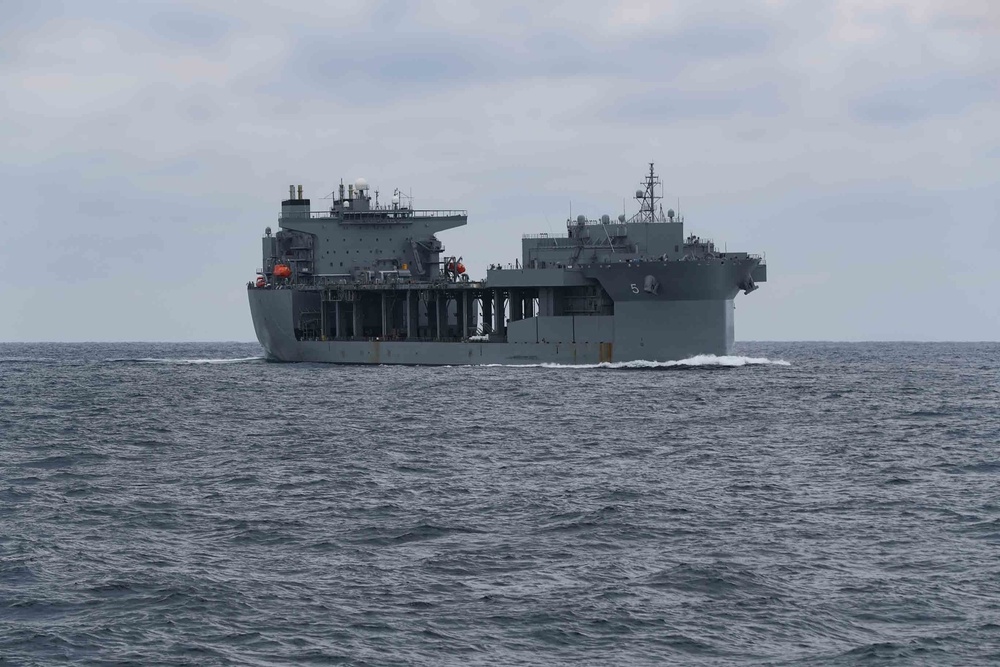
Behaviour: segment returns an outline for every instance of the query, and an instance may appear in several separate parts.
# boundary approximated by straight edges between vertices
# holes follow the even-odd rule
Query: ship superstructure
[[[711,242],[684,233],[684,220],[672,210],[662,212],[662,187],[652,164],[635,197],[640,209],[632,216],[569,219],[566,235],[534,234],[522,238],[522,256],[511,265],[491,264],[485,279],[471,280],[459,255],[446,255],[437,234],[468,223],[465,210],[419,210],[397,189],[385,204],[363,179],[338,189],[328,210],[313,212],[299,185],[282,204],[278,232],[264,231],[262,265],[248,290],[256,334],[270,359],[346,363],[473,364],[597,363],[641,360],[668,361],[703,354],[731,354],[734,345],[733,300],[740,290],[749,295],[767,276],[762,257],[742,252],[722,252]]]

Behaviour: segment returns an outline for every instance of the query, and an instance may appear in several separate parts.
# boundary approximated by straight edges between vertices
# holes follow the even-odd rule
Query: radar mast
[[[636,191],[636,199],[640,205],[640,211],[629,221],[634,222],[665,222],[662,210],[662,206],[658,207],[657,202],[662,199],[662,194],[656,194],[658,187],[662,193],[662,180],[655,174],[654,163],[649,162],[649,173],[642,183],[642,189]]]

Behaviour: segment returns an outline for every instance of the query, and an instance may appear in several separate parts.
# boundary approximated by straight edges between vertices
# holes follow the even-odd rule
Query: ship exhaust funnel
[[[301,200],[303,199],[303,187],[300,183],[297,188],[298,199]]]
[[[294,200],[295,198],[295,189],[294,185],[289,185],[289,200]]]

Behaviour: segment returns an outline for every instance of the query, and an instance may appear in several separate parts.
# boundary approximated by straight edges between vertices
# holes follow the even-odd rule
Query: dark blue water
[[[275,664],[985,664],[1000,658],[1000,344],[744,344],[738,353],[791,364],[687,365],[656,369],[346,367],[263,363],[257,345],[36,345],[0,344],[0,664],[270,665]]]

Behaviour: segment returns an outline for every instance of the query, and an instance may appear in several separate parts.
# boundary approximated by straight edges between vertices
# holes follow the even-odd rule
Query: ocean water
[[[1000,344],[777,344],[740,344],[737,356],[619,367],[348,367],[264,362],[258,346],[245,344],[0,344],[0,665],[581,664],[787,665],[990,664],[1000,660]]]

